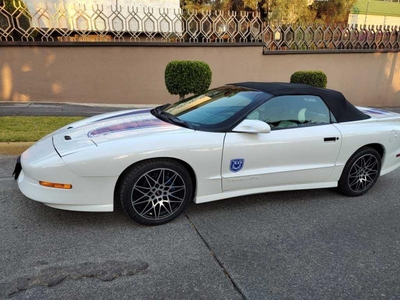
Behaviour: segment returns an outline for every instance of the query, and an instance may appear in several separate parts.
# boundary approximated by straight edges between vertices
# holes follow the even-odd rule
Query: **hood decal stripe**
[[[170,127],[174,126],[161,120],[153,118],[155,119],[139,120],[134,120],[118,124],[110,125],[95,129],[89,132],[88,135],[89,138],[94,137],[100,135],[114,133],[118,132],[122,132],[140,129],[145,128],[168,127]]]

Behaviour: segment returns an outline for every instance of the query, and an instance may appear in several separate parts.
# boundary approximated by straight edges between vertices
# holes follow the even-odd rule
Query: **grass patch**
[[[40,116],[5,116],[0,118],[0,142],[34,142],[59,128],[76,121],[83,119],[83,117],[72,117]]]

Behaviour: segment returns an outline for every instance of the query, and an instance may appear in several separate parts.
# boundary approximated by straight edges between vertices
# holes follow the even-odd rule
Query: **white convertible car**
[[[337,91],[296,84],[244,82],[226,85],[176,103],[163,105],[155,108],[115,112],[96,116],[68,125],[42,139],[22,154],[16,166],[14,175],[23,194],[30,198],[54,208],[79,211],[113,211],[115,201],[120,201],[125,212],[136,221],[148,225],[162,224],[173,220],[187,208],[190,202],[201,203],[238,196],[275,191],[337,187],[344,195],[359,196],[370,190],[379,177],[400,167],[400,114],[374,109],[354,107]]]

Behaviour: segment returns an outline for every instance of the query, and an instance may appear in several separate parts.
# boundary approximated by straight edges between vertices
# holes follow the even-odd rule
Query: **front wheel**
[[[171,221],[180,215],[188,206],[193,197],[193,186],[190,174],[179,162],[168,159],[152,159],[154,160],[145,161],[138,164],[131,168],[123,178],[121,183],[120,198],[124,211],[133,219],[138,222],[145,225],[159,225]]]
[[[359,196],[366,193],[375,184],[379,177],[381,168],[381,155],[374,149],[369,147],[365,147],[360,149],[352,155],[346,164],[338,184],[339,190],[344,194],[350,196]]]

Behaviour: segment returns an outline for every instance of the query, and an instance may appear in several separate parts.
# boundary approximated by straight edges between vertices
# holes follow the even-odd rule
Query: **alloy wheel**
[[[134,184],[131,195],[131,204],[136,213],[143,218],[150,220],[159,220],[167,218],[176,212],[181,206],[184,203],[186,195],[186,188],[184,180],[176,171],[166,168],[157,168],[144,173]]]
[[[357,159],[351,167],[348,177],[348,184],[350,188],[353,192],[362,192],[368,189],[372,185],[373,185],[379,175],[379,162],[376,156],[369,154],[365,154]]]

